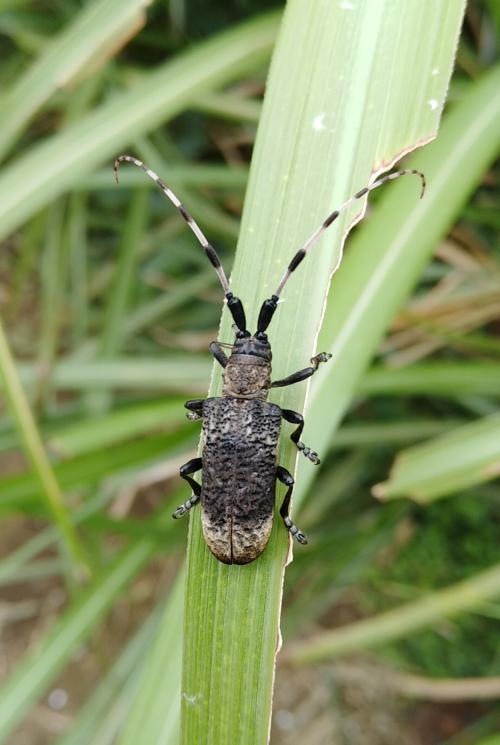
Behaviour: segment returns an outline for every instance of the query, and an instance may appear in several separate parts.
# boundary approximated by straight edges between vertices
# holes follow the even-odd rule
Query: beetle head
[[[252,336],[244,332],[238,331],[228,363],[224,370],[224,395],[245,399],[258,399],[265,400],[270,386],[271,362],[272,356],[270,344],[265,333],[258,333]]]

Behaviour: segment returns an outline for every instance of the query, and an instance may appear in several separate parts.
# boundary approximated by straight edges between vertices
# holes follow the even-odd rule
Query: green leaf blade
[[[429,106],[432,65],[438,64],[433,53],[429,64],[420,46],[424,40],[414,34],[414,24],[431,29],[430,44],[439,39],[440,68],[444,75],[436,99],[443,104],[464,4],[446,4],[451,18],[445,36],[436,32],[442,21],[441,11],[412,2],[404,19],[389,3],[360,3],[355,14],[328,3],[307,6],[297,1],[288,4],[273,61],[252,164],[232,285],[245,304],[250,332],[254,330],[259,306],[274,290],[293,254],[333,209],[367,183],[373,170],[436,134],[440,110]],[[279,637],[279,618],[284,567],[289,539],[278,517],[264,555],[245,567],[220,565],[210,554],[202,539],[198,510],[190,520],[182,701],[182,744],[202,741],[208,745],[266,743],[268,736],[274,663]],[[340,256],[343,234],[360,213],[362,205],[333,226],[287,287],[269,331],[275,360],[275,379],[306,366],[315,346],[331,270]],[[286,408],[302,410],[306,386],[301,385],[273,393],[273,400]],[[289,429],[284,427],[278,462],[293,471],[296,452],[288,442]],[[423,62],[426,80],[419,88],[418,122],[408,120],[407,112]],[[401,65],[407,70],[397,91],[387,84],[387,72]],[[219,339],[232,341],[231,320],[224,312]],[[209,395],[220,393],[220,375],[216,369]],[[404,27],[395,45],[391,23]],[[325,368],[317,376],[327,379],[333,372]],[[402,185],[415,198],[415,184]],[[277,497],[280,504],[284,493],[279,486]],[[388,128],[393,127],[390,139],[384,138]],[[303,465],[312,472],[310,462]]]

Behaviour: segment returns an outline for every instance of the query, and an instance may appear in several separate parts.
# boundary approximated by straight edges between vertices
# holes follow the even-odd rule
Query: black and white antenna
[[[259,316],[258,325],[258,332],[264,333],[272,318],[282,291],[291,275],[328,228],[336,221],[339,216],[353,205],[355,201],[361,198],[371,191],[390,181],[405,175],[418,175],[422,181],[421,199],[424,195],[426,183],[424,174],[414,169],[404,169],[387,175],[360,190],[329,215],[294,255],[282,277],[274,294],[263,303]]]

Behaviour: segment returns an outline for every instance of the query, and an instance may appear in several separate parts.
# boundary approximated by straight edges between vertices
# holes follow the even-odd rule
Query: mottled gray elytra
[[[219,278],[237,330],[234,345],[224,345],[214,341],[210,346],[211,354],[225,370],[222,397],[186,401],[189,419],[203,421],[203,456],[191,460],[180,468],[180,474],[191,486],[193,495],[172,514],[175,519],[181,516],[201,499],[203,536],[210,550],[222,562],[228,564],[246,564],[257,558],[263,551],[269,539],[274,515],[276,480],[284,484],[287,489],[280,511],[285,527],[301,543],[308,543],[305,537],[288,515],[294,480],[290,473],[277,464],[277,448],[282,420],[297,425],[290,437],[300,452],[316,465],[320,462],[318,455],[300,440],[305,421],[300,413],[281,408],[267,400],[269,389],[295,384],[312,376],[321,364],[332,356],[327,353],[319,353],[311,359],[310,365],[280,380],[271,382],[271,348],[266,332],[276,310],[281,292],[293,272],[329,226],[357,200],[388,181],[410,174],[418,175],[422,181],[422,197],[425,189],[425,178],[421,172],[411,169],[400,170],[385,176],[360,190],[326,218],[320,226],[294,255],[282,277],[274,294],[263,302],[259,314],[256,333],[252,334],[247,330],[243,304],[232,292],[217,253],[193,218],[169,187],[141,161],[131,155],[121,155],[115,160],[114,171],[116,182],[120,163],[128,162],[144,170],[176,207],[200,243]],[[202,484],[193,479],[192,474],[202,470]],[[229,358],[223,350],[223,346],[231,347]]]

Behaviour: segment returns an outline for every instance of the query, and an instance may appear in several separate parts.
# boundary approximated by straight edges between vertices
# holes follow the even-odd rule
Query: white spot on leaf
[[[437,68],[433,68],[431,73],[432,75],[433,76],[434,76],[438,75],[439,71],[439,69]]]
[[[189,694],[183,691],[182,696],[183,698],[188,704],[193,705],[197,702],[200,697],[199,694]]]
[[[354,4],[350,2],[348,1],[350,0],[342,0],[340,3],[340,8],[344,10],[354,10],[355,8]]]
[[[324,122],[325,114],[324,112],[315,116],[313,122],[313,129],[317,131],[325,130],[325,127],[326,129]]]
[[[439,104],[439,102],[435,99],[431,99],[427,102],[432,111],[436,110],[438,108]]]

